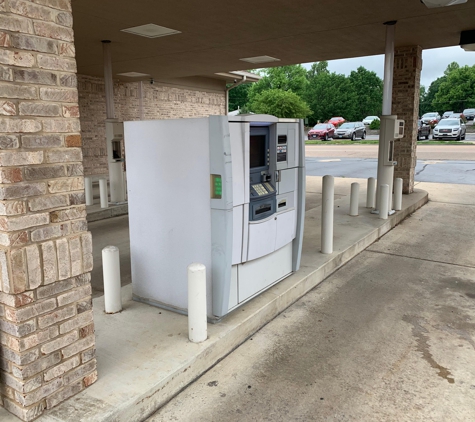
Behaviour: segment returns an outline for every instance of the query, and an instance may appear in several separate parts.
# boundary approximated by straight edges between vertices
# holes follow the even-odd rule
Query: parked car
[[[448,111],[444,112],[441,118],[442,119],[449,118],[450,115],[454,113],[453,111]]]
[[[336,129],[335,134],[335,138],[344,138],[351,139],[353,142],[357,138],[366,139],[366,130],[364,124],[361,122],[344,122],[340,127]]]
[[[308,138],[309,140],[314,139],[321,139],[326,141],[327,140],[334,137],[335,131],[335,127],[333,124],[329,123],[321,123],[323,124],[318,124],[313,127],[308,133]]]
[[[363,119],[362,123],[366,125],[370,125],[374,120],[380,120],[378,116],[368,116]]]
[[[452,139],[461,140],[465,139],[466,131],[466,126],[460,118],[451,118],[447,119],[444,119],[437,124],[434,128],[433,133],[433,139],[441,139],[445,138]]]
[[[474,120],[475,116],[475,108],[468,108],[470,109],[465,109],[463,112],[464,115],[467,120]]]
[[[437,112],[430,112],[424,114],[421,119],[423,123],[433,125],[437,124],[440,121],[441,117]]]
[[[463,113],[453,113],[448,117],[451,118],[460,118],[465,124],[466,120],[466,119]]]
[[[424,138],[427,140],[429,139],[431,127],[430,126],[423,123],[422,120],[418,120],[418,125],[417,140]]]
[[[331,124],[332,124],[336,127],[337,127],[346,121],[343,117],[333,117],[327,122]]]

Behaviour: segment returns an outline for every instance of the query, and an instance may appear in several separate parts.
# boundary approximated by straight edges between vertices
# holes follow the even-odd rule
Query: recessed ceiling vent
[[[279,59],[268,56],[264,55],[266,56],[260,56],[245,58],[239,59],[242,61],[243,61],[255,64],[261,64],[263,63],[276,62],[281,60]]]
[[[147,77],[151,75],[143,73],[137,72],[133,72],[133,71],[131,72],[120,73],[116,74],[119,76],[134,77],[132,78],[141,77]]]
[[[139,26],[133,27],[121,30],[121,31],[141,36],[149,38],[156,38],[171,35],[182,33],[179,31],[161,26],[154,24],[146,24]]]

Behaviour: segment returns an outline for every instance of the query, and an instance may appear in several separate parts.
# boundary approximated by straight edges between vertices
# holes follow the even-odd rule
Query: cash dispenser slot
[[[255,201],[250,202],[250,218],[249,216],[250,221],[255,221],[264,219],[272,215],[276,212],[276,202],[275,197],[272,198]]]

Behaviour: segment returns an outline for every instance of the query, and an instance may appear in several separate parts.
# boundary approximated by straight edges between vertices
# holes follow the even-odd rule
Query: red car
[[[337,127],[346,121],[343,117],[333,117],[327,122],[332,124],[336,127]]]
[[[314,139],[328,140],[329,138],[333,138],[335,131],[335,127],[333,124],[329,123],[321,123],[323,124],[318,124],[313,127],[308,133],[308,138],[309,140]]]

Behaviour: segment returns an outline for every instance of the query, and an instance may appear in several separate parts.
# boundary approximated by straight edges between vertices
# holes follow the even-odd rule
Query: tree
[[[475,66],[467,66],[459,67],[457,64],[457,67],[451,69],[451,71],[446,74],[445,79],[440,85],[433,102],[438,110],[452,110],[456,112],[460,112],[467,108],[475,107]]]
[[[241,109],[245,107],[248,102],[248,94],[250,87],[251,89],[251,84],[245,83],[234,88],[229,91],[229,107],[228,112],[236,110],[239,108]]]
[[[439,111],[441,110],[436,109],[434,102],[437,93],[441,84],[446,80],[447,76],[442,76],[431,83],[428,90],[426,94],[420,103],[420,110],[421,116],[428,112]]]
[[[357,102],[355,106],[356,120],[361,120],[369,115],[374,115],[379,116],[382,112],[383,86],[383,82],[374,71],[369,71],[363,67],[359,66],[356,71],[352,71],[349,76],[349,80],[356,94]]]
[[[300,96],[304,94],[308,86],[308,82],[305,68],[299,64],[297,65],[293,65],[270,68],[264,70],[259,73],[264,76],[259,82],[252,84],[252,85],[249,91],[249,102],[252,103],[257,95],[266,90],[277,89],[284,91],[290,91]]]
[[[322,61],[320,62],[316,62],[312,64],[310,69],[307,72],[307,78],[310,80],[315,77],[324,73],[328,74],[330,73],[328,69],[328,62],[326,61]]]
[[[358,100],[356,92],[348,79],[343,75],[324,71],[322,72],[311,72],[309,76],[309,86],[304,98],[308,104],[312,112],[310,123],[315,124],[318,120],[323,121],[327,120],[335,116],[341,116],[348,120],[356,120],[358,115],[357,106]]]
[[[460,104],[453,101],[455,97],[452,98],[444,97],[443,101],[440,97],[437,101],[436,97],[441,87],[453,73],[458,73],[461,69],[457,62],[452,62],[447,67],[442,76],[433,81],[426,92],[424,91],[425,95],[420,97],[420,106],[419,108],[421,116],[428,112],[438,111],[440,113],[451,110],[455,111],[459,110],[461,111],[464,109],[457,108]],[[469,99],[470,95],[467,91],[468,96],[465,100]],[[456,97],[461,97],[458,93]]]
[[[253,112],[258,113],[270,114],[280,118],[304,118],[311,114],[311,111],[307,104],[296,94],[291,91],[286,91],[279,89],[269,89],[255,95],[250,107]]]

